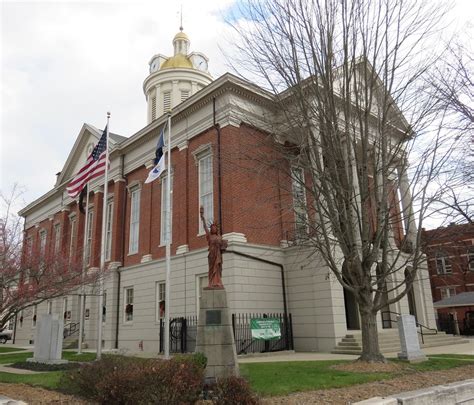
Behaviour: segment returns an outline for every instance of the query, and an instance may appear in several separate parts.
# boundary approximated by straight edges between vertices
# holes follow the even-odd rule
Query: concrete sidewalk
[[[266,353],[262,354],[238,356],[239,363],[277,362],[294,361],[306,361],[329,360],[354,360],[358,358],[358,355],[353,355],[337,354],[313,352],[276,352],[274,353]],[[422,350],[427,356],[439,354],[455,354],[474,355],[474,339],[469,339],[469,343],[454,345],[434,347],[427,348]],[[398,352],[385,354],[385,357],[390,358],[397,358]]]

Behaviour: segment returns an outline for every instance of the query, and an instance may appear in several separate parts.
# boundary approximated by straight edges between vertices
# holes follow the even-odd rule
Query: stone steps
[[[420,343],[421,348],[444,346],[456,344],[468,343],[470,341],[459,336],[449,335],[444,332],[438,332],[438,334],[428,335],[424,335],[424,343],[421,342],[421,335],[419,335]],[[346,334],[331,353],[338,354],[345,354],[360,355],[362,350],[362,345],[361,334]],[[397,329],[390,330],[385,330],[379,333],[379,343],[380,349],[383,354],[389,353],[400,352],[401,348]]]

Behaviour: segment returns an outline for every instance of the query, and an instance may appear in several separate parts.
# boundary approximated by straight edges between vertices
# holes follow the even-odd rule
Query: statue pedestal
[[[216,289],[204,288],[200,300],[200,308],[198,322],[196,352],[202,352],[207,358],[206,379],[213,380],[217,378],[235,375],[239,375],[239,370],[233,333],[230,314],[228,309],[225,289]]]

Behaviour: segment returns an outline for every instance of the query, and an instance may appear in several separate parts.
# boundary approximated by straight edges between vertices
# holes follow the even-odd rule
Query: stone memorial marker
[[[401,353],[398,354],[398,358],[412,362],[420,362],[428,360],[422,351],[421,352],[418,336],[415,317],[412,315],[402,315],[397,318],[401,347]]]
[[[67,360],[60,359],[62,355],[63,335],[63,331],[64,327],[62,319],[59,319],[57,315],[46,314],[41,316],[37,323],[34,344],[34,357],[26,360],[30,362],[37,362],[49,364],[60,364],[67,363]]]

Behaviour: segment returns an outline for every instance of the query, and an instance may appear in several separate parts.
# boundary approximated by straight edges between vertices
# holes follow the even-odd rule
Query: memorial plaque
[[[221,325],[221,311],[219,310],[207,310],[206,313],[206,325]]]

